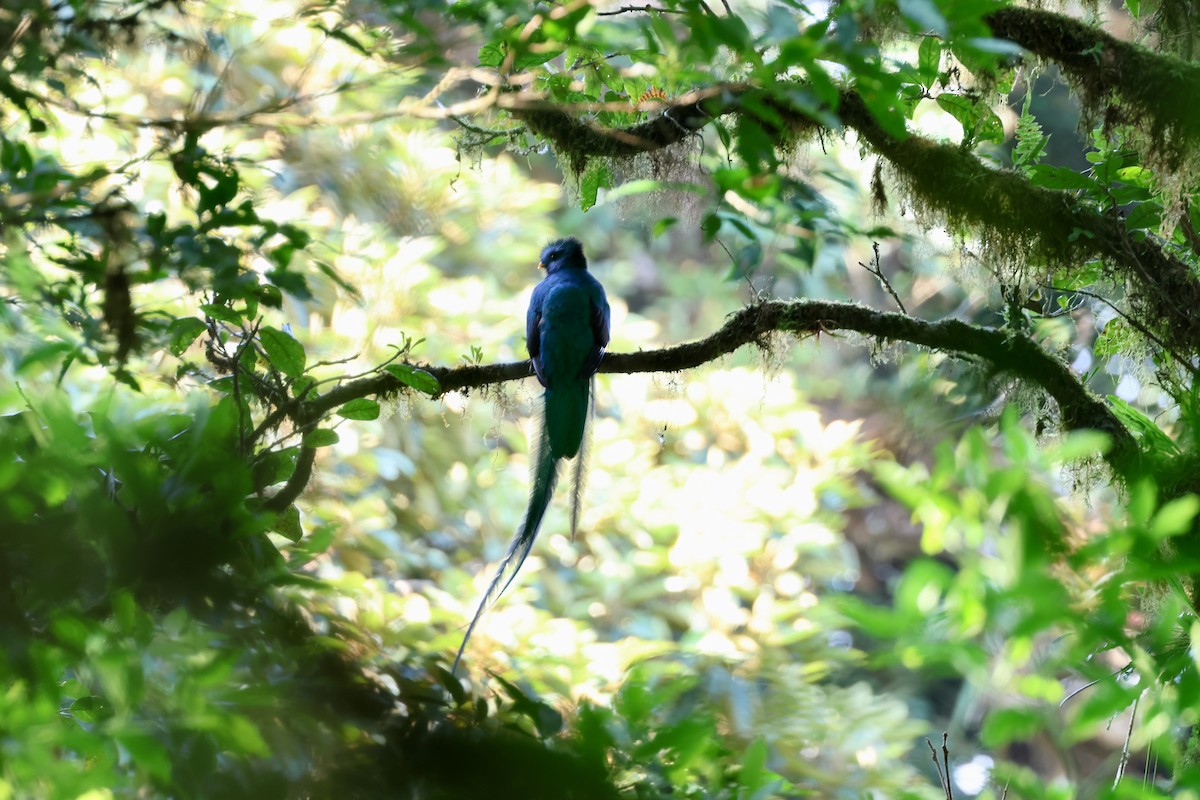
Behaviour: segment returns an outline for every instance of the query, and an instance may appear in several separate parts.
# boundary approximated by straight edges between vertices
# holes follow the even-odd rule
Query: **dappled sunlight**
[[[1186,58],[1115,40],[1088,21],[1010,4],[674,2],[656,10],[618,4],[372,3],[18,3],[0,16],[0,564],[12,585],[0,593],[0,679],[7,684],[0,797],[447,797],[509,796],[517,772],[523,797],[842,798],[921,800],[942,797],[922,739],[946,729],[956,749],[934,765],[972,797],[1084,797],[1096,785],[1077,778],[1119,760],[1115,795],[1164,795],[1189,786],[1200,741],[1182,734],[1196,722],[1197,393],[1194,387],[1200,200],[1190,187],[1200,126],[1153,93],[1200,79]],[[611,306],[611,338],[595,386],[584,462],[562,462],[553,496],[537,453],[546,395],[527,367],[527,312],[543,313],[543,353],[595,354],[605,322],[598,291],[570,311],[571,337],[538,291],[543,247],[576,237]],[[1043,71],[1030,54],[1081,82],[1090,142],[1041,121]],[[532,503],[551,497],[526,560],[464,639]],[[570,452],[585,412],[581,395],[564,393],[575,416],[552,430],[554,453]],[[1150,45],[1171,47],[1182,35],[1159,13]],[[1031,23],[1051,26],[1050,44],[1024,39]],[[1081,167],[1048,154],[1066,139]]]

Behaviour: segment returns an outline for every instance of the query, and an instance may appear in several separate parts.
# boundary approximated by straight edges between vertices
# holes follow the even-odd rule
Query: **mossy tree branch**
[[[1158,320],[1163,341],[1181,353],[1200,351],[1200,317],[1192,310],[1200,307],[1200,282],[1188,265],[1148,238],[1133,238],[1119,218],[1081,204],[1070,192],[1038,188],[1019,172],[996,170],[956,145],[940,143],[918,135],[894,136],[877,123],[858,94],[844,90],[836,113],[841,122],[892,164],[906,189],[923,205],[942,214],[951,226],[967,226],[980,231],[996,257],[1013,261],[1039,259],[1070,267],[1098,257],[1130,284],[1137,309],[1146,320]],[[546,138],[578,166],[590,157],[622,157],[672,146],[722,115],[756,114],[753,108],[770,108],[773,118],[768,125],[786,124],[792,134],[805,134],[817,126],[808,116],[786,105],[783,92],[732,83],[689,94],[667,108],[660,118],[622,129],[604,129],[538,101],[511,109],[533,132]]]
[[[929,322],[902,314],[882,312],[855,304],[809,300],[767,302],[747,307],[730,316],[721,328],[704,339],[667,348],[631,353],[608,353],[599,368],[603,373],[677,372],[710,363],[750,343],[769,347],[768,336],[779,331],[804,336],[833,331],[853,331],[884,341],[912,343],[950,354],[969,355],[982,360],[997,372],[1009,374],[1041,387],[1057,402],[1066,430],[1097,430],[1109,435],[1113,444],[1106,458],[1118,474],[1127,478],[1136,474],[1141,455],[1131,434],[1103,402],[1091,394],[1063,363],[1026,337],[953,320]],[[439,380],[442,392],[471,390],[532,376],[530,361],[468,366],[452,367],[421,366]],[[319,419],[350,400],[371,396],[387,396],[407,388],[391,375],[381,374],[345,383],[318,397],[298,404],[297,419],[307,421]]]
[[[893,137],[879,126],[856,94],[846,92],[838,115],[895,168],[910,192],[954,225],[965,225],[981,231],[992,246],[1014,248],[1007,258],[1027,259],[1031,257],[1070,267],[1098,257],[1129,283],[1134,301],[1145,320],[1157,320],[1165,343],[1186,354],[1200,350],[1200,316],[1193,311],[1200,305],[1200,284],[1190,266],[1161,247],[1151,237],[1133,238],[1119,217],[1080,204],[1071,193],[1037,187],[1018,172],[993,169],[957,146],[935,142],[919,136]]]
[[[1200,93],[1200,65],[1115,38],[1102,30],[1069,17],[1039,9],[1007,7],[988,14],[984,19],[997,37],[1013,41],[1038,56],[1057,64],[1080,93],[1085,107],[1096,111],[1118,98],[1127,110],[1111,115],[1128,125],[1148,121],[1147,132],[1162,154],[1177,162],[1200,141],[1200,104],[1189,101]]]

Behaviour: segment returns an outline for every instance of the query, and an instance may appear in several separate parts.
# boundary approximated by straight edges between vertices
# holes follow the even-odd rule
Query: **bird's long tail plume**
[[[456,674],[460,660],[474,630],[483,615],[507,589],[525,561],[532,547],[556,485],[559,460],[551,452],[548,426],[544,420],[533,459],[530,496],[525,517],[475,613],[468,627],[453,664],[451,674]]]
[[[590,429],[595,415],[595,382],[594,377],[590,382],[587,403],[587,410],[584,422],[584,429],[580,444],[579,450],[575,458],[573,473],[570,513],[570,529],[572,541],[575,538],[581,511],[581,503],[587,480],[587,459],[590,442]]]

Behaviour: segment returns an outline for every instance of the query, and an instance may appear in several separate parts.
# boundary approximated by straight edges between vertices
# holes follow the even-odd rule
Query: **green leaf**
[[[613,175],[608,165],[600,162],[593,162],[584,174],[580,181],[580,202],[581,210],[586,211],[595,206],[600,188],[608,189],[612,187]]]
[[[268,251],[267,255],[275,265],[281,269],[286,269],[291,262],[296,249],[294,245],[287,243],[274,248]]]
[[[346,419],[361,420],[373,420],[378,418],[380,414],[380,407],[379,403],[368,398],[357,398],[348,402],[339,408],[336,413]]]
[[[303,443],[305,447],[318,448],[332,445],[339,442],[340,438],[335,431],[328,429],[318,429],[311,432],[304,437]]]
[[[164,783],[170,780],[171,772],[171,759],[164,745],[150,734],[130,729],[126,729],[113,732],[113,737],[119,745],[125,749],[138,769],[143,770],[156,780]]]
[[[1157,504],[1158,492],[1156,483],[1150,477],[1142,477],[1130,489],[1126,510],[1129,518],[1132,522],[1138,525],[1148,526]]]
[[[90,695],[75,700],[69,707],[69,714],[82,722],[93,723],[99,722],[112,716],[112,709],[102,696]]]
[[[299,299],[310,299],[312,296],[308,286],[306,277],[299,273],[281,269],[273,269],[266,272],[265,277],[281,290]]]
[[[1118,354],[1138,341],[1136,335],[1125,321],[1120,319],[1115,319],[1106,323],[1093,344],[1093,354],[1097,357],[1111,356]]]
[[[435,376],[424,370],[419,369],[406,364],[389,364],[384,369],[399,381],[413,388],[435,397],[441,391],[440,384]]]
[[[1195,495],[1189,495],[1172,500],[1163,505],[1153,519],[1150,525],[1150,535],[1156,539],[1160,539],[1177,536],[1186,533],[1191,529],[1194,518],[1200,510],[1200,499]]]
[[[986,719],[981,734],[981,740],[989,747],[997,747],[1012,741],[1032,739],[1042,726],[1040,715],[1035,710],[1011,708],[991,712]]]
[[[295,379],[292,385],[292,393],[295,398],[300,399],[307,399],[309,394],[317,382],[313,377],[306,375]]]
[[[607,193],[606,198],[606,204],[619,198],[661,190],[691,191],[703,195],[708,191],[704,187],[696,183],[686,182],[659,181],[650,179],[640,179],[625,183]]]
[[[451,674],[449,670],[439,666],[435,668],[435,673],[438,683],[445,688],[457,704],[461,705],[467,700],[467,696],[466,692],[458,678]]]
[[[268,284],[258,286],[256,295],[259,302],[268,307],[277,309],[282,307],[282,293],[278,287]]]
[[[901,13],[911,24],[912,30],[920,32],[932,32],[944,38],[948,32],[948,26],[946,20],[933,0],[899,0],[899,8]]]
[[[236,171],[232,171],[220,177],[213,189],[212,198],[218,205],[226,205],[233,200],[237,193],[239,186],[239,177]]]
[[[303,374],[306,362],[306,356],[303,346],[289,334],[272,327],[265,327],[259,330],[259,339],[266,353],[269,362],[276,369],[291,377],[298,377]]]
[[[1146,188],[1152,187],[1154,179],[1154,175],[1153,171],[1145,167],[1139,166],[1121,167],[1116,172],[1116,177],[1122,181],[1139,187]]]
[[[69,647],[82,651],[91,633],[91,629],[80,619],[74,616],[63,615],[56,618],[50,623],[50,630],[57,639]]]
[[[976,138],[981,141],[991,142],[999,144],[1003,142],[1005,137],[1003,124],[999,116],[989,109],[985,109],[985,112],[977,123],[975,131]]]
[[[359,299],[361,296],[358,288],[343,278],[331,264],[318,260],[314,260],[313,263],[317,268],[321,272],[338,286],[343,291],[355,299]]]
[[[1096,192],[1102,191],[1103,187],[1099,182],[1088,176],[1067,168],[1041,164],[1033,165],[1030,171],[1031,180],[1036,184],[1045,188],[1063,190],[1074,190],[1081,189]]]
[[[168,326],[167,331],[170,336],[169,347],[171,353],[177,357],[181,355],[189,348],[196,338],[207,330],[207,326],[202,320],[193,317],[176,319]]]
[[[918,73],[926,87],[936,80],[939,70],[942,51],[942,40],[935,36],[927,36],[922,39],[918,49]]]
[[[303,535],[298,508],[293,504],[278,515],[272,528],[275,532],[294,543],[300,541]]]
[[[1101,432],[1093,430],[1074,431],[1063,438],[1052,449],[1053,454],[1056,459],[1064,463],[1068,463],[1085,459],[1110,452],[1112,445],[1111,437]]]
[[[652,229],[652,238],[658,238],[671,227],[678,223],[678,218],[674,217],[666,217],[656,221]]]
[[[513,67],[515,71],[522,71],[534,66],[538,66],[559,56],[563,52],[563,48],[548,48],[535,51],[528,51],[522,52],[515,58]]]
[[[998,142],[1003,141],[1003,125],[995,113],[983,103],[961,95],[943,94],[938,96],[937,102],[940,107],[960,122],[964,130],[964,142],[968,143],[980,140]]]
[[[1046,148],[1050,140],[1050,135],[1044,134],[1041,126],[1037,119],[1030,114],[1029,107],[1033,93],[1029,93],[1026,98],[1024,106],[1016,127],[1016,145],[1013,150],[1012,158],[1014,165],[1029,174],[1032,167],[1040,162],[1046,154]]]
[[[771,169],[779,162],[775,150],[775,139],[764,126],[764,122],[751,116],[743,116],[739,121],[736,132],[735,151],[740,159],[753,170],[765,168]],[[760,108],[750,108],[751,112],[759,112]],[[767,110],[764,115],[773,113]]]
[[[726,276],[726,280],[737,281],[750,274],[761,262],[763,255],[763,248],[760,242],[754,240],[739,248],[735,254],[735,258],[730,271]]]
[[[779,776],[767,769],[768,748],[763,738],[759,737],[747,747],[741,759],[741,768],[738,774],[738,782],[740,786],[753,792],[763,788],[775,785]]]
[[[1159,454],[1178,455],[1180,451],[1179,446],[1164,432],[1157,425],[1152,419],[1141,412],[1122,399],[1110,394],[1107,398],[1114,414],[1140,441],[1143,447],[1150,447]]]
[[[199,307],[206,315],[216,320],[226,322],[235,325],[239,325],[243,324],[244,320],[241,314],[228,306],[223,304],[213,304],[203,304]]]
[[[528,696],[520,688],[498,676],[493,675],[494,679],[499,682],[513,702],[513,711],[526,717],[532,721],[540,737],[549,738],[557,734],[561,729],[564,721],[561,713],[544,702]]]
[[[942,94],[937,97],[938,106],[955,118],[962,126],[967,133],[973,130],[977,117],[976,102],[960,95]]]
[[[1150,201],[1136,204],[1125,219],[1125,226],[1131,230],[1146,229],[1157,229],[1161,222],[1163,207],[1157,202]]]
[[[299,447],[290,447],[285,449],[266,453],[253,466],[253,477],[255,489],[261,489],[287,480],[295,470],[299,453]]]
[[[67,342],[57,341],[51,341],[32,346],[21,355],[17,365],[17,371],[21,372],[32,366],[55,360],[61,355],[75,353],[75,347]]]
[[[265,757],[271,755],[271,750],[263,738],[257,727],[246,717],[238,715],[223,718],[220,730],[221,738],[226,747],[240,756]]]

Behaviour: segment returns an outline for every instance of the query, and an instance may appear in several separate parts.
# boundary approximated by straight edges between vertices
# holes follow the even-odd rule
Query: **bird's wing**
[[[583,375],[588,377],[587,406],[583,433],[574,465],[570,511],[570,529],[572,540],[576,536],[581,510],[582,496],[586,488],[587,470],[587,459],[591,433],[590,429],[595,413],[595,384],[594,375],[603,359],[610,336],[610,308],[603,289],[599,282],[592,278],[589,296],[590,302],[590,323],[593,345],[583,369]]]
[[[541,328],[543,295],[542,284],[535,288],[527,313],[526,327],[527,337],[527,350],[529,354],[539,381],[544,386],[548,386],[547,379],[544,372],[541,354]]]
[[[599,367],[610,339],[611,313],[603,289],[598,282],[594,281],[594,285],[590,297],[590,325],[593,343],[592,349],[583,367],[582,375],[587,376],[593,375]]]
[[[602,288],[597,284],[598,294],[592,297],[591,324],[596,344],[602,348],[606,347],[610,341],[611,311]]]

